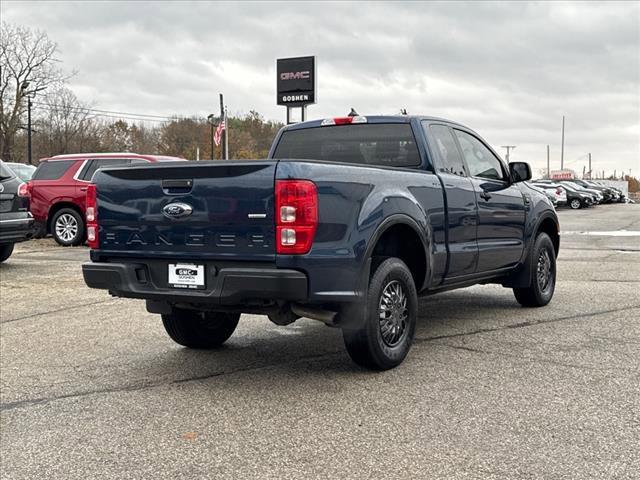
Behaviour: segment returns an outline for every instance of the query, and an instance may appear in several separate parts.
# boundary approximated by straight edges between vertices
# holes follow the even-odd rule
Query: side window
[[[475,137],[465,132],[459,130],[455,130],[462,152],[471,176],[479,177],[498,180],[504,180],[505,178],[500,160],[479,140]]]
[[[97,170],[103,167],[118,166],[129,165],[131,161],[128,159],[93,159],[86,167],[80,178],[81,179],[86,181],[90,181]]]
[[[465,176],[464,165],[454,138],[449,127],[442,125],[431,125],[429,129],[431,133],[431,137],[435,143],[435,150],[437,150],[441,164],[438,169],[440,172],[449,173],[461,176]]]
[[[84,165],[81,172],[78,174],[77,178],[80,180],[84,180],[88,181],[91,177],[87,175],[89,171],[92,171],[92,166],[95,162],[95,160],[88,160]]]
[[[41,163],[34,173],[33,178],[35,180],[56,180],[62,177],[65,173],[75,162],[75,160],[50,160]]]

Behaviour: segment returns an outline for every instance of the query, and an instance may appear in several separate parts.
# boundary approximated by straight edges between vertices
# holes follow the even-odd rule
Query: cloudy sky
[[[271,119],[284,120],[284,107],[275,106],[275,58],[316,54],[318,61],[318,104],[309,107],[309,118],[343,115],[353,106],[362,114],[397,113],[401,107],[410,112],[444,117],[464,123],[479,132],[502,154],[501,145],[517,145],[511,159],[531,162],[536,169],[546,167],[546,145],[550,143],[552,167],[559,168],[562,114],[566,116],[565,166],[581,171],[591,151],[595,170],[640,172],[640,4],[635,2],[572,3],[564,2],[528,3],[475,2],[415,3],[315,3],[103,2],[16,2],[2,0],[2,20],[45,30],[59,45],[63,68],[78,71],[70,85],[80,99],[100,109],[160,115],[207,115],[218,107],[218,92],[223,92],[230,111],[240,113],[254,109]]]

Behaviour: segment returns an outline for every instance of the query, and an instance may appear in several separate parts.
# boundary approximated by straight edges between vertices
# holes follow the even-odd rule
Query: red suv
[[[184,161],[185,159],[174,157],[125,153],[101,153],[99,154],[83,154],[61,155],[41,160],[39,165],[28,185],[30,197],[30,210],[37,224],[37,236],[43,236],[50,232],[58,244],[65,246],[78,245],[85,241],[85,201],[87,186],[96,170],[103,167],[128,165],[169,161]]]

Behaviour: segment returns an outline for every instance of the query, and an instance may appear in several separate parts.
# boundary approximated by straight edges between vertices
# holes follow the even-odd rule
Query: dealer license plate
[[[193,289],[205,289],[205,270],[204,265],[188,264],[168,264],[168,283],[172,288]]]

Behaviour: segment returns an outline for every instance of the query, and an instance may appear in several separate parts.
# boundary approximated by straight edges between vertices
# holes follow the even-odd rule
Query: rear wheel
[[[579,199],[572,199],[569,204],[571,209],[580,209],[582,205]]]
[[[343,337],[348,353],[354,362],[364,367],[377,370],[385,370],[393,368],[401,363],[408,353],[414,338],[417,314],[417,293],[413,278],[407,266],[399,258],[390,258],[381,262],[371,277],[366,300],[360,313],[363,317],[356,323],[357,327],[343,327]]]
[[[64,246],[76,246],[81,244],[84,240],[85,226],[81,215],[75,210],[68,208],[64,208],[55,213],[51,223],[51,229],[53,237],[58,244]]]
[[[173,313],[161,315],[164,327],[169,336],[177,343],[189,348],[200,349],[210,349],[220,346],[232,335],[236,328],[240,317],[240,313],[210,312],[201,312],[189,310],[174,309]]]
[[[523,306],[528,307],[540,307],[548,304],[552,298],[554,293],[556,281],[556,262],[555,249],[549,236],[545,233],[539,233],[535,241],[530,258],[530,269],[531,273],[530,286],[525,288],[515,288],[513,289],[516,300]]]
[[[14,248],[14,244],[6,244],[4,245],[0,245],[0,263],[4,262],[6,260],[10,257],[12,253]]]

